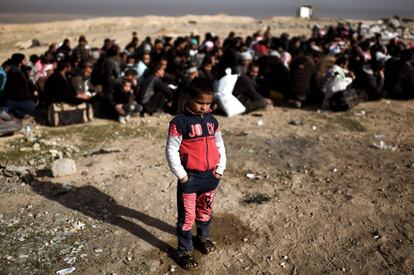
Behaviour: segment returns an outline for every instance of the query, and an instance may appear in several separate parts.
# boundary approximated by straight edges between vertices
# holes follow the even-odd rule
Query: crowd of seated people
[[[209,32],[202,37],[192,34],[175,38],[161,37],[154,40],[147,36],[142,42],[134,31],[130,42],[123,49],[116,40],[106,38],[101,47],[92,47],[83,35],[79,37],[77,46],[72,47],[69,39],[64,39],[61,45],[52,44],[44,54],[28,56],[16,52],[0,67],[0,123],[23,118],[41,109],[47,109],[53,104],[60,102],[72,105],[91,104],[97,114],[126,123],[130,116],[150,114],[157,112],[178,113],[184,108],[186,100],[186,88],[194,77],[203,77],[212,82],[218,81],[226,75],[225,70],[229,67],[238,77],[232,94],[246,107],[246,112],[264,109],[276,101],[283,101],[297,108],[310,104],[329,109],[332,96],[336,91],[352,88],[362,101],[375,100],[385,97],[396,99],[414,99],[414,44],[397,38],[385,42],[379,34],[368,38],[350,24],[339,24],[325,29],[314,27],[310,37],[291,37],[286,33],[279,36],[273,36],[270,29],[255,32],[251,36],[241,37],[232,32],[224,39]]]

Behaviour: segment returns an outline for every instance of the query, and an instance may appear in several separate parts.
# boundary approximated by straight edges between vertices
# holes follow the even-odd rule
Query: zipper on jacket
[[[206,141],[206,155],[207,167],[207,171],[210,170],[209,168],[208,153],[208,139],[209,138],[205,137]]]
[[[207,169],[206,171],[210,170],[209,167],[208,152],[208,136],[203,137],[205,138],[206,142],[206,155]],[[204,116],[200,116],[202,117],[203,126],[204,124]]]

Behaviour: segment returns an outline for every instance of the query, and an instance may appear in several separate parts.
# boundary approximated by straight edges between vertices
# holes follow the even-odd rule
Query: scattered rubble
[[[170,273],[171,271],[172,273],[176,271],[176,266],[175,265],[171,265],[169,269]]]
[[[296,126],[300,126],[304,124],[302,120],[297,119],[289,121],[289,124],[292,125]]]
[[[4,167],[0,166],[0,170],[4,176],[9,177],[17,176],[18,177],[25,183],[29,183],[33,180],[35,172],[33,168],[29,166],[21,166],[9,165]]]
[[[95,155],[104,154],[117,153],[122,151],[118,149],[116,149],[108,148],[110,149],[99,148],[101,149],[95,149],[88,152],[83,155],[84,156],[90,156]]]
[[[52,165],[52,171],[53,177],[57,177],[70,175],[76,173],[76,165],[74,160],[70,159],[59,159],[55,161],[54,161]]]
[[[371,25],[365,24],[361,24],[361,31],[362,35],[370,37],[380,34],[382,39],[389,40],[393,38],[397,37],[405,39],[414,39],[414,29],[410,28],[409,20],[402,19],[397,16],[394,17],[382,19]]]
[[[64,179],[54,179],[57,183],[40,197],[38,193],[32,196],[34,185],[22,184],[21,177],[26,173],[30,174],[38,173],[39,165],[49,168],[52,158],[67,157],[67,152],[75,153],[77,149],[55,138],[35,140],[30,146],[24,141],[15,146],[18,151],[20,146],[30,148],[32,152],[40,152],[42,160],[36,154],[24,160],[27,165],[17,166],[8,165],[0,166],[0,191],[6,190],[5,187],[15,185],[17,193],[23,204],[12,210],[0,214],[0,247],[3,251],[0,261],[0,270],[5,270],[11,274],[42,273],[70,274],[62,272],[68,268],[73,268],[73,272],[83,273],[85,268],[107,262],[109,258],[119,262],[121,266],[103,266],[101,270],[95,270],[100,274],[115,274],[107,271],[113,269],[119,273],[135,273],[141,274],[169,272],[165,274],[181,273],[181,268],[173,266],[174,262],[155,248],[157,259],[153,265],[150,258],[155,254],[141,255],[135,242],[130,246],[131,253],[106,245],[118,240],[130,240],[123,237],[124,232],[118,228],[119,234],[111,240],[112,217],[108,205],[99,206],[99,215],[89,215],[92,205],[81,200],[85,184],[92,190],[96,188],[106,194],[112,196],[122,206],[147,213],[147,209],[138,204],[128,204],[127,201],[142,191],[137,187],[132,193],[123,182],[134,180],[135,173],[143,171],[144,179],[138,182],[146,186],[145,176],[148,169],[157,169],[164,178],[166,169],[162,157],[156,159],[150,167],[141,164],[129,170],[106,173],[100,172],[99,157],[84,160],[83,156],[117,153],[106,157],[114,157],[114,163],[127,163],[132,159],[123,154],[129,152],[120,146],[121,150],[104,148],[86,151],[74,157],[77,165],[92,166],[84,180]],[[280,224],[275,222],[277,229],[285,233],[280,235],[288,240],[290,236],[286,234],[295,224],[297,217],[304,219],[308,212],[303,209],[309,201],[295,202],[292,198],[301,198],[306,190],[299,182],[305,182],[315,189],[314,196],[330,199],[337,197],[342,205],[344,195],[350,192],[350,188],[356,187],[345,173],[357,166],[341,166],[339,162],[331,162],[322,169],[306,158],[306,153],[314,152],[302,140],[302,132],[307,135],[313,122],[320,130],[324,125],[314,120],[305,127],[289,127],[288,122],[291,117],[285,118],[282,122],[291,134],[296,129],[301,129],[294,139],[290,137],[287,146],[279,140],[285,136],[276,133],[260,136],[257,140],[258,146],[251,146],[251,141],[256,141],[256,135],[253,130],[227,130],[227,145],[236,144],[228,150],[234,160],[243,153],[245,163],[231,164],[226,181],[238,187],[239,182],[244,185],[237,194],[235,203],[246,204],[245,209],[273,211],[264,213],[280,218]],[[234,260],[220,265],[219,272],[228,269],[228,273],[245,270],[258,274],[272,274],[277,271],[295,274],[295,263],[302,261],[293,250],[287,250],[285,246],[279,247],[279,253],[272,248],[263,247],[268,233],[276,228],[264,229],[262,225],[252,223],[250,227],[264,233],[258,239],[242,231],[238,233],[236,241],[229,239],[229,233],[223,236],[224,239],[217,238],[219,251],[223,258],[241,251],[243,256],[237,255]],[[385,229],[381,234],[368,232],[367,241],[380,245],[391,236]],[[271,154],[276,158],[271,169],[262,168],[262,163],[252,167],[247,161],[259,160],[267,163],[273,160],[259,159],[263,154]],[[174,236],[166,236],[144,223],[144,229],[149,228],[154,236],[172,244]],[[403,166],[404,173],[411,171],[414,166],[413,160],[405,158],[403,162],[398,162],[399,167]],[[405,144],[411,151],[412,142],[396,135],[394,139],[399,142],[399,154]],[[376,132],[369,132],[369,138],[378,143],[385,140],[384,134],[379,133],[372,137]],[[376,200],[389,191],[383,181],[375,182],[380,189],[387,190],[379,194],[374,192]],[[168,181],[157,190],[163,190],[162,197],[170,194],[175,182],[167,188]],[[354,269],[347,261],[335,266],[335,270],[347,266],[347,272]],[[227,199],[231,186],[223,185],[223,197]],[[364,146],[358,146],[361,152],[375,151]],[[325,184],[324,179],[327,170],[331,184]],[[253,118],[247,123],[254,126],[259,118]],[[131,222],[141,225],[140,221],[126,216]],[[286,210],[288,214],[284,216],[275,206]],[[173,203],[164,207],[171,214]],[[303,242],[316,241],[307,235]],[[331,189],[339,183],[344,183],[339,189]],[[266,115],[266,124],[274,124]],[[256,247],[264,250],[256,256]],[[357,135],[359,141],[368,134]],[[346,181],[341,182],[337,179],[343,175]],[[234,150],[240,146],[239,141],[243,141],[240,151]],[[370,119],[372,110],[368,109],[370,115],[362,119]],[[330,136],[323,136],[324,140],[330,141]],[[296,163],[296,154],[302,159]],[[315,206],[309,203],[310,212]],[[279,254],[282,250],[290,256]],[[278,197],[283,198],[283,203],[279,203]],[[389,135],[388,129],[383,129],[385,134]],[[373,201],[380,206],[381,200]],[[295,150],[303,147],[305,152]],[[29,200],[30,204],[25,202],[25,195]],[[135,235],[131,239],[140,241]],[[53,157],[49,150],[55,150]],[[52,179],[38,179],[46,182]],[[282,228],[283,223],[287,225],[286,229]],[[112,182],[116,187],[110,189]],[[43,203],[46,199],[52,203]],[[107,179],[108,175],[114,182]],[[255,262],[263,265],[258,267]],[[234,226],[238,223],[228,223]],[[99,180],[94,181],[95,175]]]
[[[250,195],[246,197],[243,201],[244,203],[251,204],[265,204],[271,201],[271,198],[269,196],[262,194],[258,194],[256,195]]]
[[[71,268],[67,268],[57,271],[56,274],[60,275],[64,275],[69,274],[75,271],[77,269],[74,267],[69,267]]]
[[[263,175],[258,175],[251,173],[247,173],[246,176],[248,179],[253,180],[268,179],[269,177],[269,176],[265,174],[266,175],[261,176]]]
[[[372,144],[373,146],[374,147],[381,150],[387,150],[394,151],[399,147],[397,146],[387,144],[382,140],[380,140],[379,144],[375,143]]]
[[[255,175],[251,173],[247,173],[246,176],[246,177],[250,179],[254,179],[257,177]]]
[[[40,210],[37,204],[30,204],[16,211],[5,212],[0,215],[0,236],[3,240],[0,243],[0,251],[4,252],[7,257],[0,259],[0,270],[8,270],[13,274],[20,274],[30,270],[29,274],[39,274],[53,267],[59,266],[63,262],[70,266],[85,258],[92,252],[88,243],[85,239],[92,242],[91,230],[87,230],[87,221],[69,216],[59,213]],[[74,271],[71,266],[57,271],[56,274],[68,274]],[[17,244],[19,248],[17,251],[13,244]],[[44,227],[46,221],[48,226]]]
[[[366,115],[366,111],[362,110],[358,112],[354,112],[355,117],[356,116],[361,116],[359,117],[364,116]]]
[[[371,232],[372,236],[373,236],[374,240],[378,240],[380,237],[381,239],[381,237],[378,230],[373,230],[375,231]]]

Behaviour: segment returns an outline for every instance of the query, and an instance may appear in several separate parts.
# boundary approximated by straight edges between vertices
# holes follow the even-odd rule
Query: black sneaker
[[[194,245],[201,253],[206,254],[206,255],[211,253],[216,250],[216,246],[214,244],[209,238],[204,239],[204,240],[201,239],[196,237],[193,241]]]
[[[177,262],[183,269],[188,270],[194,269],[198,267],[198,263],[193,257],[191,254],[191,252],[177,252]]]

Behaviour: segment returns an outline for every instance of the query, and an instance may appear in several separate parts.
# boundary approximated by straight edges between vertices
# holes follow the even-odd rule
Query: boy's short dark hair
[[[152,66],[151,65],[149,72],[150,70],[151,74],[154,74],[159,70],[163,68],[162,64],[159,62],[154,63]]]
[[[348,56],[345,54],[339,54],[336,59],[336,60],[335,64],[339,66],[341,66],[345,65],[348,61]]]
[[[249,70],[250,70],[254,67],[259,67],[260,70],[260,67],[258,63],[257,62],[253,62],[249,64]]]
[[[91,62],[87,61],[81,61],[79,67],[82,69],[89,68],[93,69],[93,64]]]
[[[189,94],[191,99],[199,98],[201,94],[206,94],[213,95],[213,87],[212,83],[208,79],[201,77],[197,77],[191,81],[189,89]]]
[[[125,78],[123,78],[122,81],[122,85],[125,85],[126,83],[130,83],[132,87],[133,85],[133,84],[132,80]]]
[[[124,72],[124,76],[131,76],[136,77],[138,73],[137,72],[135,69],[130,68],[128,69]]]

